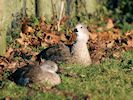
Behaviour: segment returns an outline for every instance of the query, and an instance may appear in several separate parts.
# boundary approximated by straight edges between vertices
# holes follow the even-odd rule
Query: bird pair
[[[56,73],[58,69],[58,67],[56,63],[62,62],[69,63],[74,63],[86,66],[88,66],[91,64],[91,60],[89,52],[87,46],[87,42],[89,38],[89,31],[88,31],[86,26],[82,24],[79,24],[75,27],[74,32],[76,33],[77,37],[76,41],[72,46],[71,48],[62,43],[55,45],[51,47],[47,48],[40,52],[37,56],[38,59],[43,58],[47,59],[46,60],[43,64],[39,65],[35,65],[31,66],[31,65],[20,68],[15,71],[11,76],[15,83],[22,85],[26,85],[31,82],[35,83],[44,84],[48,83],[49,84],[52,86],[54,86],[60,84],[61,82],[60,76]]]

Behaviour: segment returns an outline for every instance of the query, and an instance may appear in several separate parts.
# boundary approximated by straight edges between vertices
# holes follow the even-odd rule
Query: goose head
[[[85,25],[80,23],[81,24],[77,24],[74,30],[75,34],[76,32],[77,38],[77,39],[75,40],[80,41],[84,42],[82,41],[87,42],[89,38],[89,32],[86,26]]]
[[[48,60],[47,61],[43,63],[40,67],[42,71],[47,71],[53,73],[57,72],[58,68],[57,64],[55,62]]]

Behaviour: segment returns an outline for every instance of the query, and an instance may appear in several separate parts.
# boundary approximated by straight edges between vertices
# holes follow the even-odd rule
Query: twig
[[[71,8],[70,10],[71,2],[73,1],[69,0],[66,0],[67,5],[67,9],[66,12],[67,16],[70,16],[70,14]],[[70,19],[68,19],[67,25],[70,26]]]
[[[60,31],[60,23],[61,21],[64,8],[64,5],[65,1],[63,0],[61,0],[61,7],[59,19],[58,23],[57,27],[58,25],[58,31]]]
[[[54,19],[55,15],[55,6],[53,5],[55,5],[53,0],[51,0],[52,9],[53,17]]]
[[[27,16],[26,15],[26,0],[23,0],[23,7],[22,9],[23,17]]]
[[[70,14],[70,8],[71,0],[68,0],[66,1],[67,5],[67,16],[71,15]]]

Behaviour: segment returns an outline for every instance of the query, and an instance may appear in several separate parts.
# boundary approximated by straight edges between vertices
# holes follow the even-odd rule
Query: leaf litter
[[[13,43],[16,44],[20,45],[19,46],[18,48],[11,46],[8,47],[6,52],[5,57],[8,61],[2,60],[0,63],[0,65],[4,66],[6,68],[12,69],[14,70],[16,66],[21,66],[24,64],[29,63],[30,61],[34,62],[36,59],[36,55],[40,52],[40,48],[46,48],[52,45],[57,44],[60,42],[62,42],[66,44],[66,45],[70,45],[73,44],[76,38],[76,36],[72,31],[72,29],[68,29],[67,32],[62,31],[58,32],[57,29],[57,23],[52,24],[46,23],[46,19],[45,17],[41,17],[38,21],[39,22],[38,25],[34,25],[33,21],[31,21],[32,19],[26,17],[22,19],[22,25],[20,34],[19,38],[15,39]],[[121,51],[123,52],[127,50],[133,50],[133,30],[127,32],[123,35],[122,36],[121,31],[119,28],[115,28],[113,23],[112,19],[108,19],[107,24],[105,28],[103,26],[102,31],[99,32],[97,31],[100,27],[97,26],[93,28],[94,27],[89,28],[90,32],[91,32],[90,36],[90,40],[88,41],[88,45],[91,56],[93,63],[100,63],[105,59],[111,57],[121,58],[120,57],[121,54],[118,52]],[[68,19],[65,15],[61,21],[61,24],[62,26],[66,24]],[[1,57],[0,60],[4,58],[2,57]],[[24,63],[21,65],[20,62]]]
[[[50,24],[46,22],[46,18],[45,17],[41,17],[38,21],[39,23],[36,25],[34,25],[33,21],[30,21],[33,19],[27,18],[23,18],[22,21],[22,25],[20,34],[19,38],[15,39],[13,43],[14,44],[19,46],[17,47],[13,45],[7,47],[7,50],[5,56],[0,56],[0,79],[2,80],[4,70],[8,70],[12,72],[13,72],[18,68],[22,67],[28,64],[36,62],[36,55],[44,48],[46,48],[52,45],[57,44],[61,42],[66,43],[64,44],[69,45],[73,44],[76,38],[76,36],[72,31],[72,29],[66,28],[68,30],[58,32],[57,29],[57,22],[54,22],[54,24]],[[107,24],[105,28],[103,26],[102,28],[97,26],[95,27],[90,27],[89,29],[91,33],[90,35],[90,39],[88,42],[88,48],[90,52],[93,63],[98,64],[105,60],[105,59],[113,57],[120,60],[122,52],[128,51],[129,50],[133,50],[133,30],[129,31],[128,31],[123,35],[122,36],[121,31],[119,28],[113,27],[115,26],[112,20],[113,19],[108,19]],[[61,21],[61,25],[65,27],[68,18],[65,15]],[[78,98],[75,96],[73,96],[73,98]],[[100,29],[102,31],[96,31]]]

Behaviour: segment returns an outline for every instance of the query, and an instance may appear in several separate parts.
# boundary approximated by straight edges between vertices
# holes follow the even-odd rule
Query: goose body
[[[58,69],[58,68],[57,64],[52,61],[48,61],[44,62],[42,65],[34,66],[32,65],[31,67],[31,65],[20,68],[17,69],[11,76],[11,77],[14,81],[16,83],[20,85],[26,85],[32,82],[33,83],[37,83],[42,85],[49,84],[50,86],[54,86],[60,84],[61,82],[60,76],[56,73]]]
[[[64,44],[62,43],[58,43],[60,44],[57,44],[48,48],[45,49],[40,52],[37,56],[37,60],[41,60],[39,59],[42,58],[44,59],[53,61],[57,63],[61,62],[65,62],[69,60],[71,57],[71,55],[69,47],[68,47]]]
[[[51,60],[57,62],[57,63],[59,62],[63,62],[74,63],[87,66],[91,64],[91,60],[89,52],[87,47],[87,43],[89,39],[89,32],[86,27],[86,26],[82,24],[79,24],[75,27],[74,32],[76,33],[77,37],[76,41],[72,46],[71,48],[70,48],[64,44],[62,43],[60,43],[51,47],[47,48],[42,51],[37,55],[37,59],[43,58],[47,60]]]

